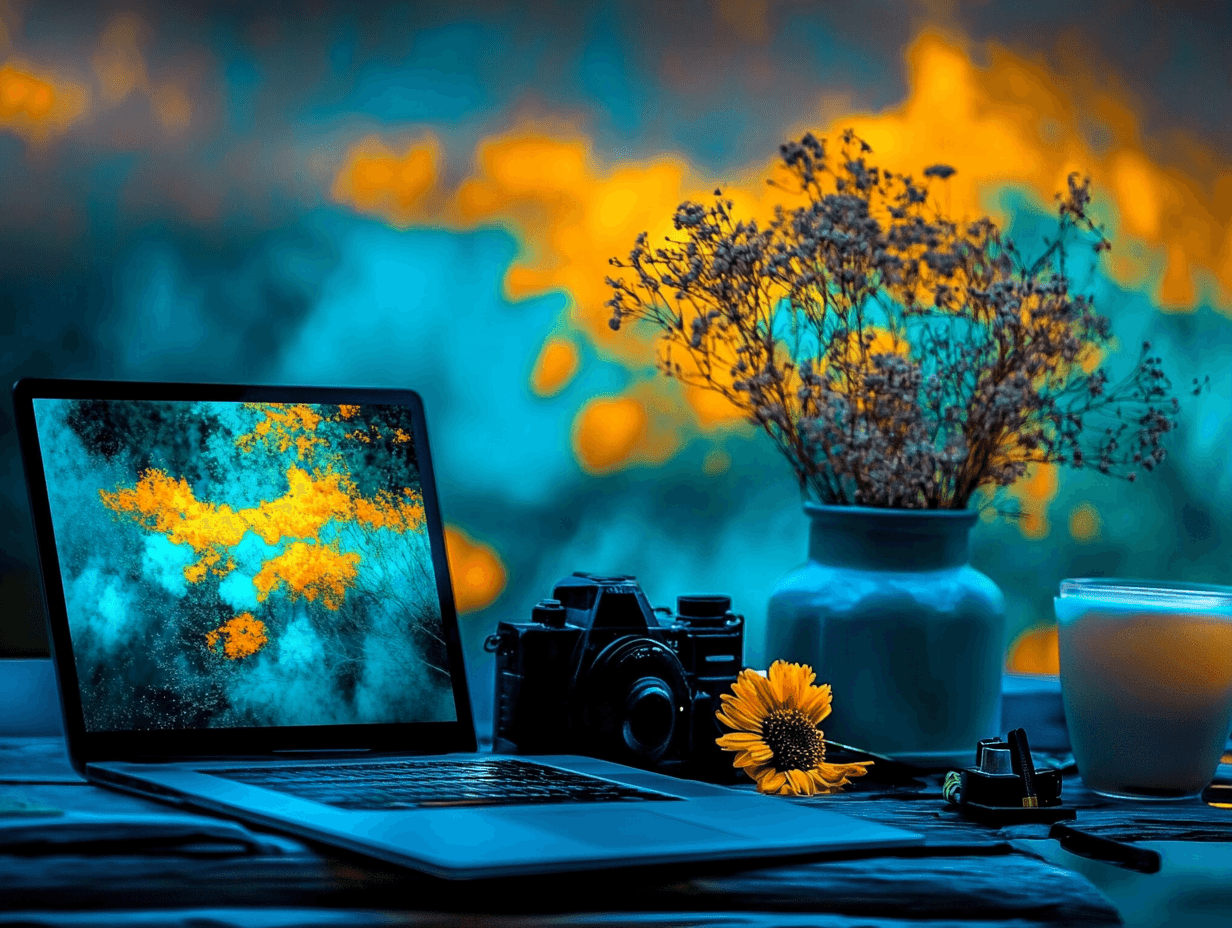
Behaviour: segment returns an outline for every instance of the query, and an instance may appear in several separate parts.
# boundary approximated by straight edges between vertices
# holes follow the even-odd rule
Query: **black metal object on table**
[[[1075,818],[1074,809],[1062,806],[1062,773],[1056,768],[1036,769],[1025,730],[1020,728],[1011,731],[1005,739],[981,739],[975,748],[976,766],[947,773],[943,783],[943,797],[956,805],[963,815],[985,824],[998,825],[1040,823],[1048,824]]]

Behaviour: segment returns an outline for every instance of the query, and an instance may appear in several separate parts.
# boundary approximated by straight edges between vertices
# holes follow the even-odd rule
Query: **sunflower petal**
[[[831,713],[832,693],[829,683],[816,687],[810,687],[799,705],[800,710],[815,726],[824,720]]]
[[[768,746],[762,745],[744,747],[737,751],[732,766],[743,767],[754,765],[765,765],[773,762],[774,758],[773,752]]]
[[[757,711],[762,711],[767,707],[759,705],[759,694],[752,681],[752,677],[759,676],[754,671],[745,669],[739,673],[736,680],[732,685],[732,692],[735,697],[753,704]]]
[[[808,667],[801,665],[792,665],[786,678],[787,682],[785,686],[790,686],[790,693],[785,693],[791,705],[798,708],[807,698],[812,688],[810,684],[815,678],[815,674]]]
[[[829,786],[838,787],[844,785],[848,782],[847,777],[854,776],[864,776],[867,772],[867,764],[863,763],[847,764],[832,764],[824,763],[816,766],[813,770],[816,776],[820,778]]]
[[[763,701],[768,707],[768,712],[774,711],[783,707],[774,690],[768,676],[759,675],[751,682],[759,689]]]
[[[813,772],[814,777],[823,784],[829,787],[836,787],[841,786],[846,779],[845,775],[832,769],[826,769],[816,768]],[[823,768],[828,765],[822,765]]]
[[[776,707],[769,683],[766,678],[752,670],[746,670],[741,672],[732,688],[737,697],[747,702],[751,712],[758,717],[763,717],[773,711]]]
[[[716,714],[716,718],[729,728],[739,731],[750,733],[760,734],[762,729],[761,719],[747,711],[743,703],[734,700],[726,702]]]
[[[782,772],[777,771],[770,767],[766,767],[760,776],[756,778],[759,791],[769,794],[776,794],[780,792],[787,783],[787,776]]]
[[[739,731],[724,734],[715,741],[719,747],[729,750],[736,750],[746,748],[751,745],[763,743],[761,736],[755,733]]]
[[[788,664],[784,661],[779,660],[772,663],[767,672],[767,681],[777,708],[787,706],[787,701],[785,697],[785,687]]]
[[[755,766],[743,768],[746,775],[760,785],[761,780],[773,772],[773,767],[768,765]]]
[[[822,777],[818,771],[810,771],[810,776],[814,783],[818,794],[830,794],[837,793],[842,791],[842,787],[850,782],[844,777],[837,785],[829,782]]]
[[[734,767],[741,768],[746,768],[764,765],[765,761],[756,760],[748,751],[740,751],[735,756],[732,763]]]
[[[811,779],[806,771],[797,769],[791,769],[786,772],[792,795],[812,795],[815,790]]]
[[[760,731],[763,716],[758,714],[747,702],[734,697],[730,697],[726,694],[722,694],[722,704],[720,710],[727,713],[730,718],[743,724],[751,725],[755,731]]]
[[[768,679],[781,707],[798,708],[810,685],[817,675],[806,665],[786,662],[780,660],[771,665],[768,675]]]
[[[746,748],[747,752],[761,763],[770,763],[774,761],[774,751],[767,745],[763,743],[757,745],[753,745]]]

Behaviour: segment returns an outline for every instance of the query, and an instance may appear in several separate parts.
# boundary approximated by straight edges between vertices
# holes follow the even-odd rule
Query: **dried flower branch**
[[[1178,402],[1148,342],[1129,376],[1114,385],[1100,361],[1111,342],[1110,320],[1096,313],[1091,297],[1072,293],[1064,261],[1074,238],[1085,238],[1098,256],[1112,246],[1089,215],[1090,181],[1071,175],[1059,202],[1057,235],[1030,265],[989,217],[961,223],[943,215],[930,198],[930,185],[955,173],[945,164],[924,168],[922,183],[871,164],[868,144],[847,130],[836,160],[811,133],[780,147],[782,166],[805,205],[777,210],[768,225],[737,219],[719,189],[711,206],[682,202],[673,219],[679,235],[654,248],[642,232],[626,260],[611,259],[612,266],[633,272],[634,280],[609,278],[613,330],[636,319],[658,328],[659,367],[667,376],[720,393],[769,435],[794,469],[802,492],[824,503],[903,508],[964,508],[981,487],[995,491],[1014,482],[1034,463],[1088,466],[1132,481],[1164,460],[1163,436],[1174,428]]]

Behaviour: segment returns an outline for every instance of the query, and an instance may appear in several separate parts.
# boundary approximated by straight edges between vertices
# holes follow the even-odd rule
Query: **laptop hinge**
[[[289,755],[306,756],[310,755],[323,756],[331,756],[372,753],[372,748],[333,748],[331,749],[272,749],[269,753],[276,755]]]
[[[141,755],[130,757],[101,759],[90,763],[118,762],[144,764],[179,764],[235,760],[250,762],[274,758],[310,758],[314,757],[329,758],[338,758],[354,756],[378,756],[377,752],[370,748],[320,749],[273,749],[259,754],[191,755]],[[395,752],[401,755],[408,752]]]

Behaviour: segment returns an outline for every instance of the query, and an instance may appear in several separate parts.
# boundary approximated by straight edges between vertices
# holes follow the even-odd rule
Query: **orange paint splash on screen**
[[[318,600],[326,608],[335,612],[341,608],[347,592],[355,583],[361,556],[356,552],[343,552],[336,545],[309,543],[297,541],[290,544],[278,555],[264,562],[252,581],[258,602],[264,602],[273,592],[284,589],[291,600],[304,599],[311,602]]]
[[[327,418],[318,408],[302,404],[246,404],[246,409],[260,413],[251,430],[238,436],[234,444],[246,456],[259,451],[275,456],[295,454],[296,463],[285,469],[286,493],[242,509],[198,499],[187,480],[154,468],[144,472],[134,486],[99,491],[100,502],[121,520],[134,522],[148,531],[164,535],[171,544],[189,547],[197,559],[183,568],[183,579],[195,586],[210,577],[223,578],[238,568],[233,551],[250,531],[270,546],[284,545],[282,552],[265,560],[253,580],[258,602],[283,589],[291,599],[319,600],[325,608],[337,611],[357,578],[360,553],[341,550],[336,540],[322,534],[351,524],[367,534],[385,530],[398,535],[424,532],[426,516],[421,492],[408,487],[396,493],[384,488],[365,498],[348,472],[331,469],[341,460],[328,441],[315,435],[323,421],[347,421],[356,415],[357,406],[343,406]],[[400,429],[385,433],[375,427],[368,431],[345,434],[346,441],[407,443],[411,437]]]
[[[206,644],[208,649],[217,653],[221,652],[230,661],[253,655],[268,643],[267,627],[263,621],[256,619],[251,613],[245,612],[237,615],[218,628],[206,634]]]
[[[445,530],[445,540],[456,607],[459,614],[481,610],[492,604],[504,590],[507,583],[506,569],[496,551],[490,546],[471,538],[466,532],[454,526],[446,525]]]

